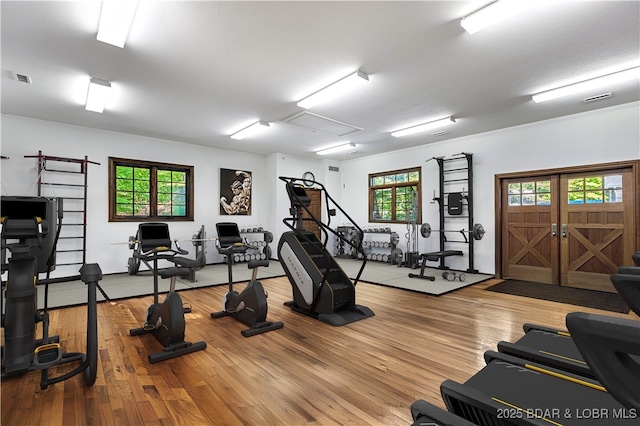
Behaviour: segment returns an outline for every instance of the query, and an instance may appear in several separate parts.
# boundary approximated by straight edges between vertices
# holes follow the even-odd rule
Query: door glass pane
[[[549,193],[550,191],[550,184],[551,184],[549,180],[544,180],[546,181],[540,181],[536,182],[536,191],[539,193]]]
[[[571,204],[584,204],[584,192],[569,192],[568,195],[568,203]]]
[[[576,179],[569,179],[568,182],[568,190],[571,191],[580,191],[584,190],[584,179],[582,178],[578,178]]]
[[[535,191],[535,182],[523,182],[522,185],[522,193],[534,193]]]
[[[518,195],[509,195],[509,197],[508,204],[511,206],[517,206],[521,204],[521,201],[519,193]]]
[[[589,177],[585,178],[585,189],[588,190],[599,189],[603,188],[603,177],[601,176],[592,176],[594,177]]]
[[[511,194],[521,194],[520,183],[512,183],[508,185],[508,193]]]
[[[522,205],[535,205],[535,199],[536,201],[535,194],[523,194],[522,197]]]
[[[623,201],[622,180],[622,175],[612,175],[610,176],[605,176],[603,188],[605,189],[604,194],[604,203],[617,203]]]
[[[537,196],[536,204],[539,205],[550,205],[551,203],[551,194],[549,193],[538,193]]]
[[[603,201],[603,191],[586,191],[585,194],[586,203],[592,203],[590,204],[597,203],[602,203]]]

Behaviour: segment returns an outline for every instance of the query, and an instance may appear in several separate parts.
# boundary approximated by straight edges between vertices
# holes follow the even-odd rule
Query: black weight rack
[[[468,244],[468,267],[467,272],[472,273],[478,272],[474,267],[474,237],[468,232],[474,230],[473,201],[473,154],[464,152],[447,158],[443,157],[435,157],[431,159],[437,161],[439,168],[439,196],[433,198],[439,205],[439,228],[440,252],[429,257],[428,260],[439,259],[439,269],[448,269],[445,263],[447,257],[460,255],[464,254],[459,250],[453,250],[451,244]],[[454,205],[449,206],[449,200],[456,196],[461,199],[461,209],[455,209]],[[467,229],[463,228],[455,231],[454,226],[460,224],[461,220],[467,219]],[[427,260],[423,255],[423,261]]]

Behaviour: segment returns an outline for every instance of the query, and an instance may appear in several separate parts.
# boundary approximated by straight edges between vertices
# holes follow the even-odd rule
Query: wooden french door
[[[631,255],[636,249],[637,204],[634,171],[630,168],[622,168],[506,178],[501,180],[502,208],[502,271],[502,277],[541,282],[550,284],[615,292],[608,275],[616,272],[619,266],[631,264]]]
[[[305,188],[307,196],[311,199],[310,205],[307,207],[316,218],[321,219],[322,217],[322,207],[321,198],[322,192],[321,190]],[[314,232],[319,241],[321,239],[321,232],[319,227],[314,221],[310,220],[305,220],[303,223],[303,228],[308,231]],[[303,218],[308,218],[309,216],[306,211],[303,210]]]

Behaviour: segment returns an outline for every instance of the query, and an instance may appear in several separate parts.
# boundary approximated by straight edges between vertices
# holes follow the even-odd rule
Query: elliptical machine
[[[247,267],[252,270],[252,278],[248,284],[241,293],[233,290],[233,283],[232,270],[234,254],[244,254],[250,247],[244,243],[236,223],[228,222],[216,223],[218,242],[217,246],[219,253],[225,255],[228,267],[229,289],[223,299],[223,311],[211,313],[211,317],[215,319],[230,315],[235,319],[250,327],[240,333],[245,337],[250,337],[255,335],[282,328],[284,323],[266,321],[268,306],[266,300],[268,296],[257,276],[258,267],[269,267],[269,259],[263,260],[250,260]]]
[[[50,385],[66,380],[83,372],[85,386],[89,387],[95,383],[97,371],[98,345],[96,286],[102,275],[99,264],[84,264],[79,271],[81,279],[88,287],[86,353],[75,352],[63,353],[57,336],[49,336],[48,293],[49,274],[55,267],[55,252],[63,217],[62,199],[57,198],[57,209],[58,223],[54,238],[56,207],[52,199],[41,197],[2,197],[1,203],[2,217],[0,221],[2,225],[1,235],[2,243],[2,271],[7,271],[5,310],[1,316],[5,337],[5,344],[2,348],[2,377],[20,374],[35,370],[41,370],[40,388],[44,390]],[[46,272],[44,306],[44,311],[37,310],[37,288],[38,274]],[[79,362],[79,366],[57,377],[49,377],[49,368],[73,362]],[[36,325],[42,321],[42,339],[36,339]],[[38,262],[38,258],[46,256],[43,249],[49,251],[47,262]],[[5,265],[5,250],[9,250],[12,255]],[[0,306],[3,299],[0,291]],[[6,240],[19,240],[12,243]]]
[[[144,326],[130,330],[130,335],[135,336],[148,333],[152,333],[163,346],[163,350],[148,355],[149,362],[155,363],[187,354],[206,348],[206,342],[202,341],[195,343],[185,341],[185,323],[183,303],[181,298],[175,291],[175,284],[177,276],[188,276],[190,272],[189,268],[173,267],[158,271],[158,260],[166,260],[171,261],[176,254],[188,254],[176,245],[177,250],[171,249],[171,241],[167,223],[140,223],[138,231],[140,250],[133,253],[145,262],[151,261],[153,266],[154,294],[154,300],[147,310]],[[163,303],[159,303],[158,275],[164,278],[171,278],[170,290]]]

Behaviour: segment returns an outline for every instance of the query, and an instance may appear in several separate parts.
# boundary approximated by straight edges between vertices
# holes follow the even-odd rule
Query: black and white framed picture
[[[220,215],[251,215],[251,196],[252,174],[250,171],[227,169],[220,168]]]

